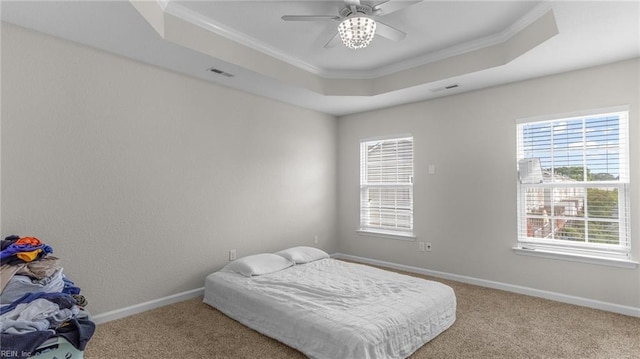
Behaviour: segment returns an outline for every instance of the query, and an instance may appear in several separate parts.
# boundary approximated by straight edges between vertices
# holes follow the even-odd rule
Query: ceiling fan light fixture
[[[376,28],[376,22],[372,19],[362,16],[356,17],[349,17],[345,19],[339,24],[338,29],[339,34],[346,47],[353,49],[358,49],[367,47],[374,37]]]

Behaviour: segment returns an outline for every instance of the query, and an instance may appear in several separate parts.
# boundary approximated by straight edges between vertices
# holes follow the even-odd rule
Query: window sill
[[[414,241],[417,237],[412,233],[393,232],[387,231],[377,231],[369,229],[360,229],[356,231],[359,235],[368,236],[387,238]]]
[[[559,252],[543,249],[535,248],[513,247],[513,250],[516,254],[563,260],[570,261],[594,264],[631,269],[637,269],[639,262],[627,259],[610,258],[598,256],[594,256],[578,254]]]

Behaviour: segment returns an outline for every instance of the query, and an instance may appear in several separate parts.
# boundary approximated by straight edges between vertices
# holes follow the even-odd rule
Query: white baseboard
[[[501,290],[552,300],[564,303],[587,307],[636,317],[640,317],[640,308],[622,305],[569,295],[526,287],[481,279],[443,272],[429,270],[421,268],[361,257],[339,253],[331,254],[333,258],[350,260],[379,266],[392,268],[409,272],[427,275],[435,277]]]
[[[105,323],[114,320],[137,314],[171,304],[194,298],[204,294],[204,287],[203,287],[161,298],[112,311],[92,316],[92,320],[97,324]]]

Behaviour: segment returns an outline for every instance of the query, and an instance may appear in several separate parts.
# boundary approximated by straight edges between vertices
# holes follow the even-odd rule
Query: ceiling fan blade
[[[332,20],[336,20],[340,19],[340,17],[332,15],[285,15],[280,18],[285,21],[317,21]]]
[[[423,1],[421,0],[415,0],[401,1],[397,0],[395,1],[385,0],[380,2],[373,6],[373,13],[378,16],[383,16],[408,7],[416,4]]]
[[[349,7],[352,6],[359,6],[360,4],[360,0],[344,0],[345,6]]]
[[[336,46],[340,41],[340,37],[337,31],[333,36],[324,46],[324,48],[332,48]]]
[[[376,21],[376,35],[379,35],[393,41],[400,41],[406,37],[406,33],[402,31],[383,23],[379,21]]]

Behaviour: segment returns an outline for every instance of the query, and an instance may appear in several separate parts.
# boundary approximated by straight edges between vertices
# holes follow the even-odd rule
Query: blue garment
[[[64,288],[65,284],[63,280],[62,268],[58,268],[51,277],[44,280],[32,280],[29,276],[15,275],[9,280],[0,296],[0,304],[9,304],[20,298],[26,293],[37,292],[60,293]]]
[[[63,309],[72,307],[72,306],[77,304],[76,299],[65,293],[57,293],[35,292],[30,293],[26,293],[20,298],[8,305],[0,307],[0,316],[16,308],[17,305],[24,303],[29,303],[37,299],[43,298],[48,300],[59,305],[59,307]]]
[[[4,264],[14,259],[16,254],[22,252],[29,252],[34,251],[38,249],[42,249],[42,255],[53,253],[53,249],[49,246],[43,243],[39,245],[35,246],[27,244],[20,244],[12,243],[0,252],[0,263]]]
[[[68,324],[60,327],[56,330],[56,336],[60,336],[63,337],[77,349],[83,351],[94,333],[95,329],[95,323],[86,317],[83,317],[79,315],[79,316],[68,321]]]
[[[45,294],[44,298],[58,305],[62,309],[71,309],[74,305],[78,305],[78,301],[70,295],[65,293],[43,293]]]
[[[62,289],[62,293],[70,294],[76,294],[74,295],[80,294],[80,288],[76,286],[74,282],[70,280],[65,276],[63,275],[64,288]]]
[[[2,344],[2,359],[22,359],[31,357],[37,347],[41,345],[55,333],[51,330],[46,331],[39,331],[21,334],[0,334],[0,341]]]

